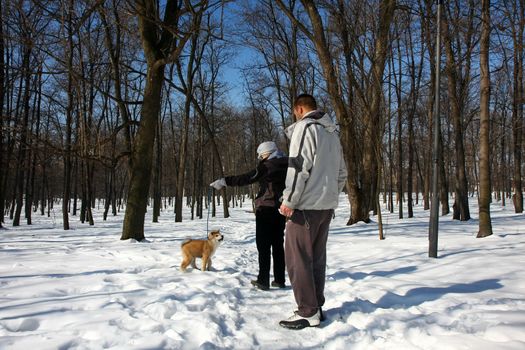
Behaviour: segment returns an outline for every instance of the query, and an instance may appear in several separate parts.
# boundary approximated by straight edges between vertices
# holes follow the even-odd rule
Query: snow
[[[417,206],[414,219],[397,220],[397,214],[383,213],[387,240],[379,241],[376,223],[345,226],[349,211],[347,200],[342,196],[342,203],[332,224],[329,238],[325,312],[327,319],[320,327],[294,331],[281,328],[277,323],[292,314],[295,304],[291,289],[262,291],[256,289],[249,283],[257,274],[257,258],[254,233],[254,215],[248,212],[249,204],[231,210],[231,218],[211,218],[210,229],[220,228],[225,237],[213,260],[214,271],[206,272],[190,269],[186,274],[178,270],[181,261],[180,244],[187,237],[204,238],[206,234],[206,219],[191,221],[187,212],[183,223],[174,223],[172,209],[163,212],[159,223],[152,223],[149,210],[146,226],[147,243],[119,240],[124,213],[103,222],[101,210],[96,210],[95,226],[82,225],[72,217],[72,231],[63,231],[58,210],[49,218],[35,215],[32,226],[10,227],[0,231],[0,349],[319,349],[525,349],[525,215],[513,214],[513,208],[492,203],[494,236],[476,240],[478,224],[476,199],[470,199],[474,219],[469,222],[453,222],[450,216],[440,218],[438,259],[428,258],[428,212]]]

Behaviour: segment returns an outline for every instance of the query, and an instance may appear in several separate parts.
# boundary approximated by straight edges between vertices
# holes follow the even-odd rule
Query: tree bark
[[[0,0],[0,228],[3,228],[5,204],[5,191],[4,178],[6,178],[7,173],[8,163],[5,159],[4,140],[4,104],[6,92],[5,89],[6,86],[5,81],[5,55],[4,32],[3,28],[4,18],[2,3]]]
[[[26,43],[24,46],[23,63],[22,67],[23,71],[22,75],[24,82],[24,93],[22,105],[23,114],[22,119],[22,123],[20,131],[20,139],[17,159],[18,169],[16,176],[16,208],[13,219],[13,226],[19,226],[20,224],[21,213],[23,206],[24,196],[25,190],[24,181],[27,174],[27,163],[26,158],[28,149],[27,145],[28,139],[28,129],[30,109],[29,105],[30,99],[30,83],[31,79],[30,61],[31,55],[30,38],[25,38]]]
[[[439,138],[439,149],[440,147],[439,156],[439,175],[440,179],[439,182],[440,194],[439,198],[441,203],[442,213],[440,213],[444,216],[450,214],[449,195],[449,182],[447,177],[447,173],[445,167],[445,158],[444,154],[446,150],[443,141],[443,135],[444,134],[440,133]]]
[[[194,32],[201,29],[195,23],[200,23],[200,19],[207,8],[207,0],[196,3],[183,2],[188,8],[180,9],[181,3],[174,0],[167,0],[163,20],[159,19],[157,0],[136,0],[136,7],[143,48],[147,63],[147,71],[140,122],[132,153],[131,170],[128,198],[121,239],[134,239],[138,241],[144,240],[144,223],[151,179],[151,168],[156,129],[161,106],[161,95],[166,64],[176,61],[181,54],[184,47]],[[180,24],[181,20],[178,16],[182,13],[191,13],[190,28],[186,28],[184,36],[176,40],[172,30]]]
[[[340,136],[348,172],[347,190],[351,206],[351,215],[347,224],[351,225],[360,221],[370,222],[370,210],[374,209],[377,189],[377,179],[379,167],[379,150],[375,149],[382,134],[382,128],[378,127],[382,125],[380,108],[382,101],[382,78],[388,51],[389,30],[396,4],[396,0],[383,0],[380,5],[378,27],[372,55],[370,71],[371,81],[366,91],[361,91],[362,96],[366,96],[366,102],[362,117],[364,124],[364,135],[362,139],[357,138],[355,125],[348,106],[341,94],[339,83],[341,78],[336,71],[320,13],[316,4],[313,0],[301,0],[303,5],[310,20],[312,32],[301,23],[281,0],[276,0],[279,6],[291,20],[307,37],[315,46],[331,103],[340,126]],[[346,67],[350,78],[355,84],[355,80],[350,73],[352,67]],[[358,153],[357,142],[363,146],[363,153]]]
[[[69,219],[69,203],[71,195],[71,152],[73,112],[74,97],[73,88],[73,65],[74,45],[72,29],[73,25],[72,19],[73,13],[73,0],[70,0],[68,6],[67,13],[68,28],[67,30],[68,34],[67,65],[67,74],[68,76],[67,91],[68,100],[66,110],[66,126],[64,160],[64,174],[63,187],[62,206],[63,228],[65,230],[70,230]]]
[[[522,173],[521,169],[522,165],[523,119],[523,110],[524,112],[523,102],[525,97],[523,83],[523,78],[524,51],[523,46],[524,40],[523,28],[525,25],[525,14],[523,13],[525,5],[522,1],[516,1],[513,6],[515,10],[514,12],[519,14],[518,16],[519,22],[512,26],[512,33],[514,45],[514,54],[513,58],[514,68],[513,77],[514,75],[513,94],[512,125],[513,133],[513,154],[514,158],[513,175],[514,194],[512,196],[513,203],[515,209],[515,213],[523,213],[524,208],[523,201],[523,194]]]
[[[142,107],[140,125],[136,136],[132,155],[131,176],[122,234],[121,239],[133,239],[140,241],[145,240],[144,231],[144,223],[151,179],[151,171],[153,151],[153,147],[155,139],[155,132],[161,105],[161,94],[164,77],[164,71],[165,65],[149,67],[148,65],[148,69]]]
[[[394,67],[394,59],[392,55],[392,70],[394,71],[394,75],[396,87],[397,105],[397,175],[397,192],[398,214],[399,219],[403,219],[403,144],[402,140],[403,136],[403,113],[402,90],[403,87],[402,82],[402,61],[400,49],[398,43],[398,73],[399,79],[397,79]]]
[[[480,182],[479,205],[479,230],[476,238],[482,238],[492,235],[492,227],[490,211],[491,188],[490,179],[490,112],[489,108],[490,100],[490,82],[489,59],[490,33],[490,0],[482,0],[482,28],[480,46],[480,69],[481,73],[480,90],[480,147],[479,154]]]
[[[455,181],[455,198],[453,218],[457,220],[466,221],[470,220],[470,213],[468,201],[468,184],[465,163],[464,132],[462,109],[462,101],[465,101],[464,90],[459,91],[458,81],[461,77],[458,71],[460,69],[457,64],[455,55],[452,48],[452,39],[449,27],[448,19],[444,21],[444,30],[445,34],[443,39],[447,58],[446,70],[448,79],[448,94],[450,101],[452,122],[454,129],[455,153],[456,162]],[[465,63],[461,64],[469,65],[470,56]]]
[[[108,50],[108,54],[110,59],[112,76],[114,83],[115,99],[123,122],[125,139],[125,148],[127,153],[131,154],[132,148],[132,141],[131,126],[129,114],[127,107],[122,96],[122,78],[120,65],[121,47],[121,25],[120,18],[117,7],[117,1],[112,1],[113,5],[113,12],[116,24],[113,31],[107,20],[106,9],[101,6],[99,11],[102,23],[104,27],[105,39],[105,43]],[[128,159],[128,164],[132,161],[130,156]],[[115,38],[114,40],[112,34],[114,32]]]
[[[156,140],[156,145],[155,164],[154,168],[153,191],[153,216],[152,220],[154,223],[158,223],[158,219],[160,215],[162,190],[161,191],[162,177],[162,124],[159,120],[156,130],[157,135]]]
[[[32,206],[35,202],[35,213],[38,206],[38,199],[34,199],[36,190],[35,188],[37,161],[37,149],[32,150],[30,158],[31,162],[31,169],[26,188],[26,198],[25,209],[27,224],[32,225]],[[34,137],[36,140],[40,139],[41,114],[42,96],[42,65],[39,64],[38,74],[35,80],[36,90],[33,107],[33,117],[32,126],[35,126]],[[31,141],[31,146],[37,142]]]

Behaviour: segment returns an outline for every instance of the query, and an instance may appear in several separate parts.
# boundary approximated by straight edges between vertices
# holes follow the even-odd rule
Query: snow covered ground
[[[345,226],[349,211],[347,202],[344,198],[332,225],[329,239],[325,313],[328,319],[319,327],[295,331],[280,328],[278,321],[292,314],[295,306],[291,289],[262,291],[253,288],[250,283],[257,273],[257,259],[254,234],[254,216],[245,207],[232,209],[230,219],[211,218],[210,228],[220,228],[225,235],[225,242],[217,251],[212,272],[194,270],[185,274],[180,271],[180,244],[186,237],[203,238],[206,233],[206,219],[174,224],[171,212],[164,212],[159,223],[155,224],[147,217],[146,234],[149,244],[119,240],[123,213],[104,222],[98,211],[94,227],[82,225],[72,217],[72,230],[63,232],[60,212],[54,212],[51,218],[35,216],[33,226],[9,227],[0,231],[0,349],[360,349],[525,349],[525,215],[515,215],[511,207],[503,208],[496,202],[492,207],[494,236],[476,240],[477,219],[465,223],[453,222],[450,216],[440,218],[439,259],[428,259],[428,213],[416,206],[416,218],[399,220],[396,214],[384,213],[386,240],[378,241],[377,224]],[[472,215],[477,218],[477,202],[471,198]]]

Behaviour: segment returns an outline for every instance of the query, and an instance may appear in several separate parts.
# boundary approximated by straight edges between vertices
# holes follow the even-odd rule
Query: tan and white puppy
[[[202,258],[202,271],[208,271],[211,269],[212,263],[211,257],[213,256],[220,243],[225,239],[218,229],[217,230],[209,232],[207,240],[200,240],[188,239],[181,244],[182,256],[181,270],[185,272],[189,264],[194,268],[196,268],[195,258]]]

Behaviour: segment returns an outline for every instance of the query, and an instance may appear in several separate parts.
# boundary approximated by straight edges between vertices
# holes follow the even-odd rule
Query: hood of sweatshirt
[[[285,133],[289,139],[290,139],[297,124],[300,123],[316,123],[320,124],[324,127],[326,131],[332,133],[337,131],[337,126],[332,120],[329,115],[321,111],[316,110],[316,111],[311,112],[304,117],[300,120],[289,126],[285,131]]]

